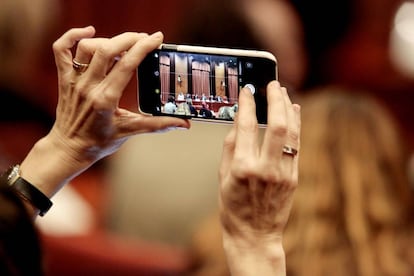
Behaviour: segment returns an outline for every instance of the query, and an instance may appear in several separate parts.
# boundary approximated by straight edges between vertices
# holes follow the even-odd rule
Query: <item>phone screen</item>
[[[155,115],[164,115],[198,119],[202,120],[206,119],[221,122],[232,122],[238,110],[238,96],[241,88],[248,85],[253,92],[256,104],[256,115],[259,123],[264,125],[267,121],[267,110],[266,87],[269,82],[277,78],[275,60],[258,56],[227,55],[177,51],[172,49],[160,49],[154,51],[147,56],[138,68],[139,90],[139,106],[141,111]]]

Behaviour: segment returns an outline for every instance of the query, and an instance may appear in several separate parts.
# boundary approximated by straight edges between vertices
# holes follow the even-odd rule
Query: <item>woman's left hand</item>
[[[119,107],[119,103],[125,89],[134,74],[138,66],[148,53],[157,48],[162,42],[164,36],[160,32],[149,35],[142,33],[124,33],[112,38],[93,38],[96,30],[92,27],[70,29],[53,44],[53,48],[58,75],[59,93],[58,103],[56,111],[56,120],[49,134],[36,143],[21,165],[22,175],[40,189],[45,195],[51,196],[65,183],[86,169],[98,160],[115,152],[130,136],[141,133],[155,132],[175,128],[190,128],[190,121],[172,117],[157,117],[129,111]],[[75,57],[71,54],[75,51]]]
[[[163,36],[160,32],[149,35],[141,33],[124,33],[110,39],[96,38],[86,38],[95,32],[92,27],[81,29],[72,29],[55,42],[53,46],[58,71],[59,87],[59,98],[56,121],[51,134],[57,136],[57,141],[61,142],[75,154],[77,159],[86,159],[90,161],[94,161],[112,153],[130,136],[135,134],[158,131],[170,128],[189,128],[189,121],[170,117],[155,117],[129,111],[118,106],[122,94],[138,66],[148,53],[157,48],[162,42]],[[72,60],[88,66],[84,72],[78,72],[72,68]],[[71,48],[78,42],[76,56],[72,57]]]

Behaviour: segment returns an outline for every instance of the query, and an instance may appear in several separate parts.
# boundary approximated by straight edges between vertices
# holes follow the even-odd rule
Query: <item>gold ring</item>
[[[283,153],[288,155],[295,156],[298,152],[298,150],[292,147],[285,145],[284,144],[282,151]]]
[[[76,72],[81,73],[85,72],[87,69],[89,65],[90,64],[82,63],[81,63],[77,61],[74,59],[72,60],[73,66],[73,68]]]

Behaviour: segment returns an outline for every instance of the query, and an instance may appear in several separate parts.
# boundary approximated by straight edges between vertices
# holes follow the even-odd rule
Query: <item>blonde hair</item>
[[[314,276],[329,275],[408,275],[410,267],[404,258],[401,246],[407,230],[407,226],[411,226],[412,196],[406,172],[408,156],[406,152],[395,121],[385,108],[371,98],[338,88],[328,87],[306,97],[302,103],[302,133],[299,176],[299,186],[295,194],[294,202],[289,222],[285,234],[285,245],[289,275],[310,275]]]
[[[299,175],[299,185],[295,193],[291,214],[284,236],[284,245],[286,253],[287,275],[323,276],[327,275],[346,276],[410,275],[410,263],[407,251],[412,244],[408,236],[412,233],[412,196],[406,172],[408,156],[396,122],[386,108],[372,98],[336,87],[325,87],[310,92],[301,103],[302,121]],[[205,221],[196,232],[193,247],[196,269],[194,275],[229,275],[221,246],[220,231],[218,215],[216,212],[213,217]]]

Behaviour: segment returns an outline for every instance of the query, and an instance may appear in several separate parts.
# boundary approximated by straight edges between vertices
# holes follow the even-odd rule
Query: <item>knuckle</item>
[[[136,40],[140,41],[149,37],[149,34],[148,33],[140,32],[142,33],[138,33],[138,37],[137,37],[138,39]]]
[[[268,126],[267,131],[270,132],[271,136],[285,137],[287,135],[288,131],[288,127],[286,123],[282,122],[278,122],[277,124],[271,125]]]
[[[288,139],[296,142],[299,141],[300,136],[298,132],[294,130],[290,129],[289,128],[288,135]]]
[[[223,147],[226,148],[231,148],[235,146],[235,140],[233,136],[234,135],[228,135],[224,138]]]
[[[280,174],[277,170],[273,170],[265,169],[261,174],[261,180],[272,185],[272,184],[276,184],[280,182],[281,182],[282,178]]]
[[[84,82],[78,81],[80,82],[76,83],[75,88],[76,93],[78,96],[79,97],[84,100],[84,99],[88,98],[89,94],[86,86]]]
[[[121,72],[129,72],[134,69],[137,65],[136,59],[133,58],[128,55],[123,56],[118,62],[118,67]]]
[[[96,54],[104,58],[110,58],[115,55],[113,54],[112,51],[113,48],[108,44],[110,43],[102,43],[97,49]]]
[[[231,168],[233,175],[240,179],[247,179],[256,178],[261,175],[258,173],[256,163],[252,161],[250,161],[245,158],[235,155],[233,161],[232,165],[233,164]]]
[[[260,180],[266,183],[268,184],[266,185],[271,185],[279,187],[280,189],[287,190],[296,189],[298,182],[296,178],[295,178],[293,174],[287,174],[284,172],[280,170],[276,169],[269,169],[268,165],[263,164],[263,165],[260,171]]]
[[[251,119],[251,120],[246,119],[243,123],[238,125],[238,130],[239,128],[240,133],[247,134],[257,134],[258,130],[259,130],[258,127],[257,122],[255,119]]]
[[[99,110],[100,109],[114,109],[118,102],[118,98],[114,95],[111,92],[108,87],[101,89],[100,91],[99,89],[99,93],[92,93],[90,97],[95,109]]]
[[[106,105],[106,102],[105,97],[102,93],[102,95],[98,95],[97,93],[93,93],[87,97],[90,102],[93,110],[97,111],[104,110]]]
[[[52,44],[53,53],[54,52],[56,53],[61,51],[62,49],[62,44],[60,40],[58,40],[56,41]]]
[[[78,43],[78,47],[77,45],[78,50],[83,51],[88,51],[89,49],[89,42],[91,42],[87,39],[81,39]]]
[[[140,37],[140,33],[134,32],[126,32],[125,34],[132,38],[137,39],[141,38]]]
[[[253,131],[257,130],[257,121],[255,116],[250,116],[249,118],[245,118],[243,124],[238,125],[245,130],[248,131]]]

